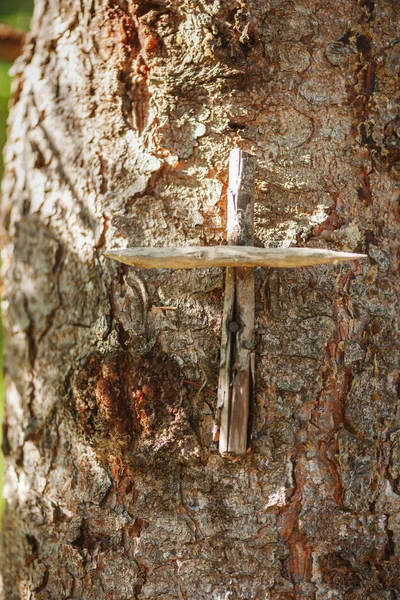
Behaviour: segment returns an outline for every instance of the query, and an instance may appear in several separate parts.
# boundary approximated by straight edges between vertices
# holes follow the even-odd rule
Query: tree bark
[[[400,57],[398,6],[391,0],[332,1],[176,0],[128,2],[124,0],[37,1],[30,37],[17,65],[3,191],[7,395],[4,429],[6,472],[2,570],[4,599],[157,600],[388,599],[400,598],[400,491],[399,320],[398,249],[400,218],[400,119],[398,109]],[[251,447],[243,460],[229,461],[220,456],[212,436],[218,376],[224,269],[140,271],[104,258],[105,249],[132,246],[221,245],[225,240],[227,165],[230,150],[236,146],[257,155],[255,246],[298,246],[367,253],[370,260],[343,265],[284,270],[261,268],[256,271],[256,395],[252,413]]]

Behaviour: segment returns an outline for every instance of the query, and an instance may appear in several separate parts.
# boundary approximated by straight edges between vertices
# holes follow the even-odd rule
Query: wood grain
[[[367,255],[312,248],[257,248],[249,246],[223,246],[197,247],[168,247],[164,248],[144,247],[110,250],[105,253],[106,257],[131,266],[143,268],[169,268],[178,269],[224,267],[262,267],[291,268],[331,263],[333,264],[366,258]]]
[[[220,412],[219,452],[224,456],[241,456],[246,453],[248,442],[248,425],[249,403],[253,387],[251,362],[254,340],[255,299],[254,286],[254,267],[240,264],[237,268],[227,267],[222,328],[220,369],[218,393],[218,405]],[[236,244],[226,248],[229,252],[233,249],[241,256],[241,249],[252,250],[253,237],[254,203],[254,186],[256,163],[255,157],[236,148],[230,153],[229,172],[227,235],[228,244]]]

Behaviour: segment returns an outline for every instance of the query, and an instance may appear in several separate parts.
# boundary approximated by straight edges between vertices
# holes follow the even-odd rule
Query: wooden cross
[[[230,154],[227,223],[227,246],[201,247],[168,247],[162,248],[140,247],[106,251],[105,256],[131,266],[145,268],[172,268],[177,269],[215,267],[226,267],[226,281],[223,312],[218,399],[219,452],[224,456],[243,456],[248,447],[248,420],[250,400],[254,390],[255,357],[254,352],[255,299],[254,286],[254,267],[261,266],[288,268],[342,262],[362,258],[366,255],[308,248],[287,248],[269,249],[253,247],[254,186],[256,165],[256,157],[235,148]]]

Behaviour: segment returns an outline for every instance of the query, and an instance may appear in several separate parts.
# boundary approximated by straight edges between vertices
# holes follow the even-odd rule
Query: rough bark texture
[[[400,458],[398,252],[400,209],[400,119],[398,107],[400,58],[398,3],[391,0],[264,0],[157,0],[137,3],[111,0],[37,0],[31,38],[17,69],[4,181],[3,216],[8,236],[3,258],[6,274],[7,379],[8,383],[4,444],[7,465],[2,567],[5,599],[172,600],[394,599],[400,597]],[[223,269],[175,272],[164,270],[140,271],[119,265],[101,256],[104,248],[149,245],[222,244],[224,239],[228,155],[235,144],[258,155],[255,245],[297,245],[368,253],[369,262],[293,270],[258,269],[256,276],[257,395],[253,415],[251,451],[237,463],[221,459],[212,440],[224,282]]]

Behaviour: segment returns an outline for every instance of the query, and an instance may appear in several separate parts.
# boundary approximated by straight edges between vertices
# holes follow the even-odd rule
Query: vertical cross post
[[[248,441],[248,421],[250,400],[254,385],[254,330],[255,308],[254,285],[254,269],[245,267],[227,267],[226,272],[226,279],[222,327],[220,368],[218,394],[218,406],[220,413],[219,450],[221,454],[227,456],[239,456],[245,454]],[[256,163],[256,157],[237,149],[231,151],[229,163],[229,179],[227,217],[227,240],[229,245],[238,246],[252,246],[254,242],[254,187]]]

